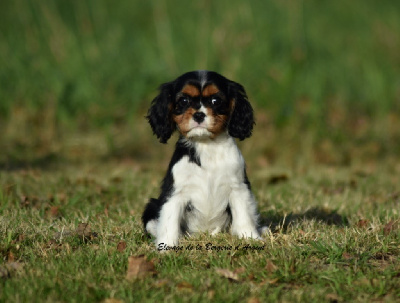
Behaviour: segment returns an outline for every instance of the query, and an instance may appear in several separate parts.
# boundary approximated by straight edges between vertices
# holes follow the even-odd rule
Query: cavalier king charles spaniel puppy
[[[184,74],[173,81],[161,85],[159,94],[152,102],[147,117],[153,131],[161,143],[166,143],[176,129],[180,136],[161,187],[161,193],[158,199],[151,198],[145,208],[142,218],[145,230],[156,238],[156,246],[176,246],[181,235],[199,232],[208,232],[212,235],[220,232],[229,231],[234,235],[245,238],[261,239],[257,223],[258,218],[256,201],[251,191],[250,183],[247,177],[244,159],[235,142],[235,138],[242,140],[251,136],[254,123],[253,110],[242,85],[230,80],[215,72],[207,71],[192,71]]]

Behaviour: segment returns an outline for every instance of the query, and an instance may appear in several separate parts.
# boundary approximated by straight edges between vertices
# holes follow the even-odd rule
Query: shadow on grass
[[[286,231],[289,226],[293,225],[302,221],[314,221],[326,224],[327,225],[334,225],[340,227],[348,226],[349,223],[347,217],[341,215],[335,210],[331,210],[320,207],[314,207],[304,212],[299,214],[291,213],[287,215],[283,215],[275,213],[262,213],[260,220],[262,226],[268,226],[273,232],[279,230]]]

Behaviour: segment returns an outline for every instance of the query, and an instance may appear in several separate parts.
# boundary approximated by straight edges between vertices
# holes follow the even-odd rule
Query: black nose
[[[198,123],[199,123],[203,122],[206,115],[204,114],[206,113],[201,112],[197,112],[193,114],[193,118],[195,122],[196,121]]]

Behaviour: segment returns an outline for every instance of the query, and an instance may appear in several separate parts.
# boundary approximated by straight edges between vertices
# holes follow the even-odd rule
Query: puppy
[[[246,173],[245,162],[235,142],[235,138],[242,140],[251,136],[254,123],[253,110],[242,85],[230,80],[215,72],[207,71],[192,71],[184,74],[173,81],[161,85],[159,94],[152,102],[147,117],[153,131],[161,143],[166,143],[176,129],[180,132],[180,136],[161,187],[161,193],[158,199],[151,198],[145,208],[142,218],[145,230],[156,238],[156,246],[176,246],[181,235],[199,232],[208,232],[213,235],[220,232],[230,231],[234,235],[245,238],[260,239],[257,222],[257,206]]]

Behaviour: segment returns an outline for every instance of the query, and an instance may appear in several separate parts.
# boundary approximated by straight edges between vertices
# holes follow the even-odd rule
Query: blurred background
[[[241,145],[252,166],[268,166],[279,163],[292,167],[317,163],[333,165],[349,165],[386,159],[394,163],[400,154],[400,2],[388,0],[321,1],[317,0],[276,0],[260,1],[218,0],[185,1],[181,0],[123,1],[89,0],[58,1],[2,0],[0,6],[0,168],[11,169],[23,166],[44,166],[54,162],[123,159],[144,163],[159,155],[167,162],[170,156],[165,150],[173,148],[173,142],[163,148],[152,135],[144,116],[161,83],[169,81],[190,70],[203,69],[214,70],[244,85],[257,114],[257,123],[253,139]]]

